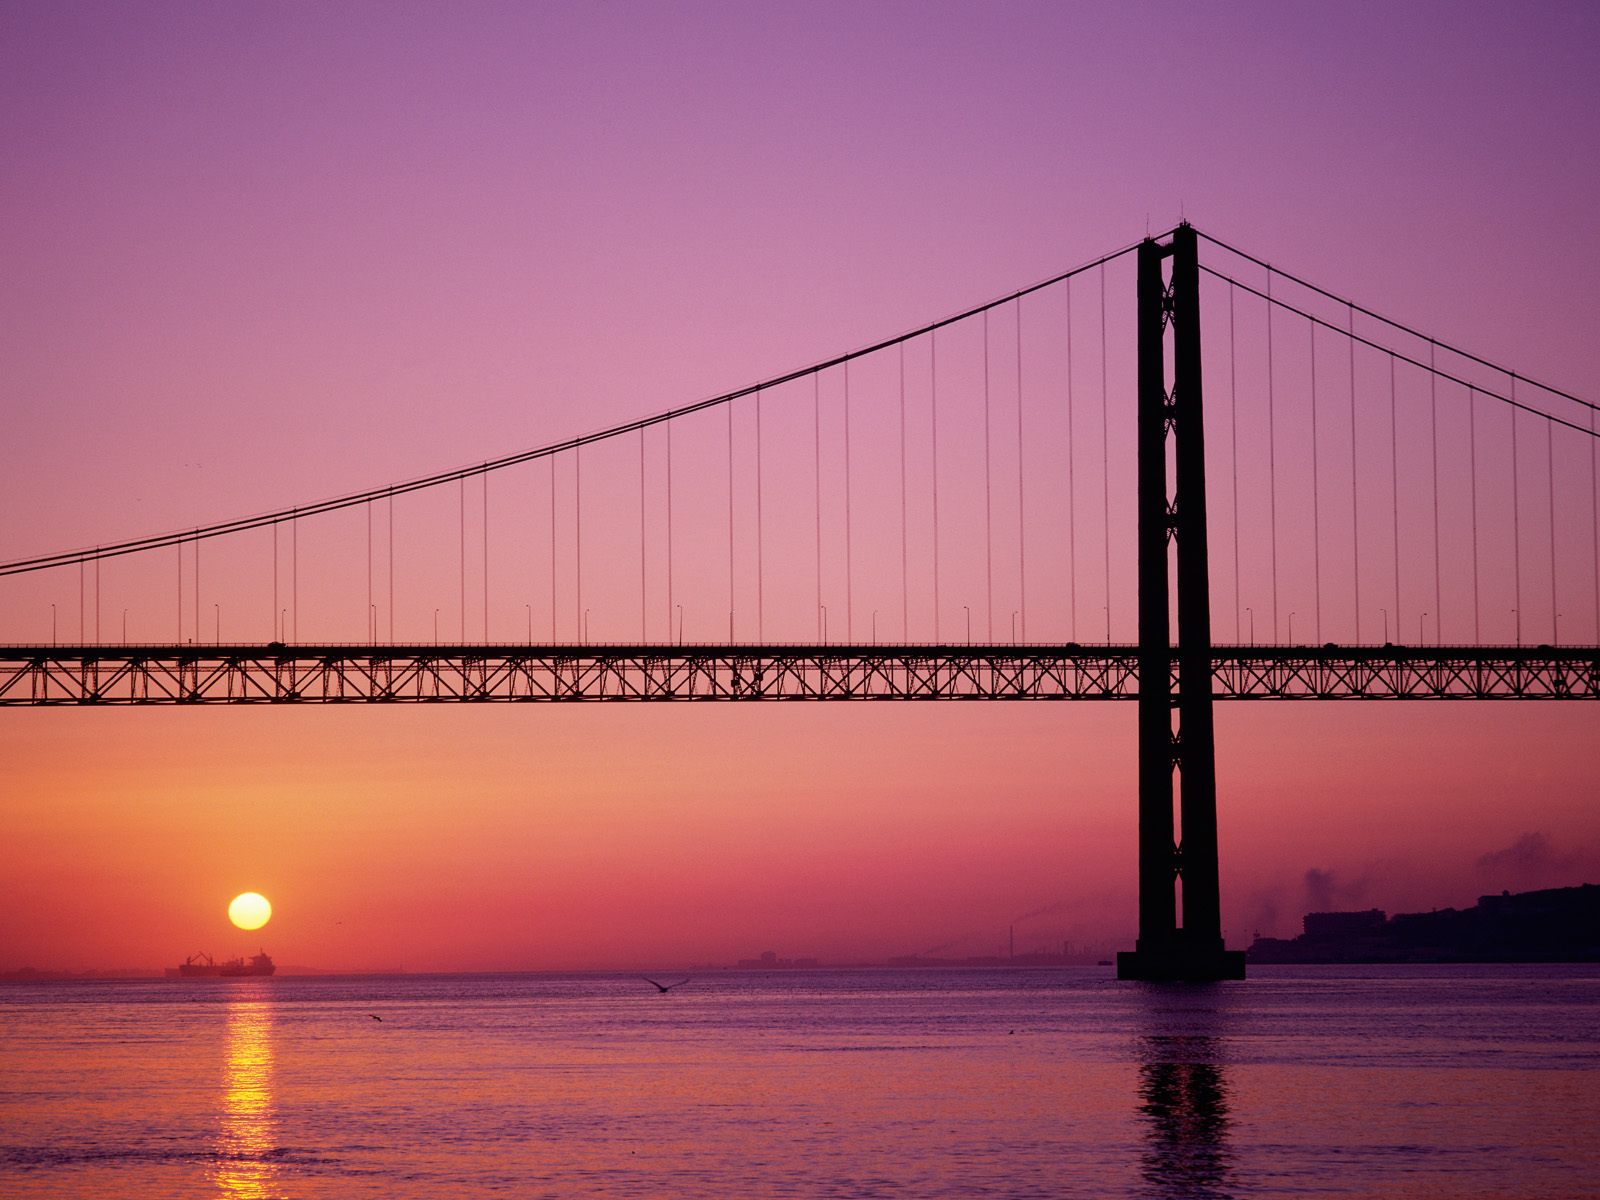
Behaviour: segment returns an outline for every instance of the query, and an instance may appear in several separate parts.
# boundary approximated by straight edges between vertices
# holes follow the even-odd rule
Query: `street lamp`
[[[1384,644],[1388,644],[1389,640],[1388,627],[1388,612],[1386,608],[1379,608],[1383,616],[1384,640]]]
[[[1255,645],[1255,639],[1253,617],[1253,608],[1247,605],[1245,611],[1246,611],[1249,621],[1249,640],[1252,647]]]
[[[1522,639],[1520,615],[1519,609],[1512,607],[1511,612],[1514,618],[1515,624],[1515,634],[1516,644],[1519,648],[1522,643]]]
[[[1294,646],[1293,631],[1293,618],[1296,612],[1290,611],[1288,615],[1288,645]]]
[[[527,615],[527,629],[528,643],[532,645],[532,632],[531,609],[531,604],[525,604],[525,608]]]
[[[215,617],[215,638],[216,644],[220,646],[221,642],[220,633],[220,603],[214,603]]]
[[[970,646],[972,642],[971,625],[971,611],[969,606],[964,604],[963,608],[965,612],[967,643]]]
[[[681,603],[675,605],[677,612],[678,619],[677,636],[678,643],[681,647],[683,640],[683,607]]]
[[[122,611],[122,641],[125,646],[128,640],[127,635],[127,614],[128,610],[125,607]]]
[[[437,646],[439,640],[439,634],[438,629],[440,608],[436,607],[433,614],[434,636],[434,641]]]
[[[1429,613],[1424,611],[1419,614],[1419,632],[1418,647],[1425,645],[1425,620]]]
[[[823,645],[826,645],[828,640],[827,633],[827,609],[826,605],[819,605],[821,622],[821,640]]]
[[[52,622],[52,647],[57,646],[57,605],[51,602]]]
[[[1015,646],[1018,640],[1017,635],[1017,629],[1018,611],[1014,609],[1011,615],[1012,629],[1012,642]]]

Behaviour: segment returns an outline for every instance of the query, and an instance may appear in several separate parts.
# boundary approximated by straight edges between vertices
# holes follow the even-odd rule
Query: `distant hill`
[[[1258,938],[1246,953],[1251,963],[1441,963],[1482,962],[1600,962],[1600,885],[1585,884],[1575,887],[1484,896],[1471,908],[1387,916],[1381,909],[1306,914],[1303,934],[1293,939]]]

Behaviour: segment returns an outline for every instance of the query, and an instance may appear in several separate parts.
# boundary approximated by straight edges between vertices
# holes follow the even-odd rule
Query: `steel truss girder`
[[[279,651],[257,646],[0,646],[0,706],[113,706],[219,704],[522,702],[946,701],[1124,701],[1138,698],[1139,658],[1135,646],[812,646],[638,646],[295,646]],[[1216,700],[1600,700],[1600,647],[1273,648],[1215,647],[1211,655]]]

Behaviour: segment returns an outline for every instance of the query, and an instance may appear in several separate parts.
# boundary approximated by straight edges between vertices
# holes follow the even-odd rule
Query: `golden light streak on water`
[[[273,1019],[270,1001],[241,997],[230,1004],[225,1031],[225,1053],[215,1175],[218,1195],[243,1200],[259,1200],[277,1193],[272,1185],[277,1168],[270,1155],[276,1146],[277,1121],[273,1103]]]

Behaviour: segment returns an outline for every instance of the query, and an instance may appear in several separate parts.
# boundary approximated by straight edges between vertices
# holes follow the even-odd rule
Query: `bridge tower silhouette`
[[[1198,239],[1194,228],[1183,222],[1164,244],[1146,238],[1137,254],[1137,490],[1139,695],[1138,700],[1138,813],[1139,933],[1135,950],[1118,954],[1118,978],[1153,981],[1204,981],[1244,978],[1244,952],[1224,949],[1220,915],[1199,289]],[[1176,558],[1177,644],[1171,643],[1172,562]],[[1175,468],[1174,490],[1169,494],[1167,471],[1169,439]],[[1171,334],[1172,386],[1167,385],[1168,330]],[[1164,279],[1163,261],[1171,259],[1170,276]],[[1176,775],[1178,810],[1173,812]]]

